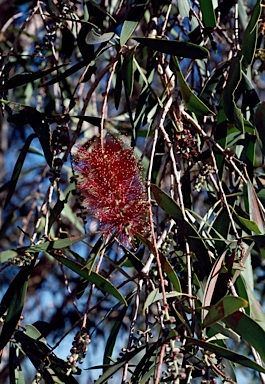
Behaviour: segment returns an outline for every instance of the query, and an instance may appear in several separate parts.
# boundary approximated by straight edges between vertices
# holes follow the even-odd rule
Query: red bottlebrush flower
[[[83,205],[90,215],[98,220],[100,229],[104,233],[109,234],[117,233],[117,237],[120,242],[127,246],[131,244],[135,234],[139,233],[144,234],[148,226],[148,204],[146,198],[145,189],[141,177],[141,168],[139,163],[136,159],[131,148],[127,147],[120,141],[107,134],[103,148],[98,138],[90,148],[83,146],[79,147],[75,159],[75,168],[79,175],[77,182],[77,187],[83,198]]]

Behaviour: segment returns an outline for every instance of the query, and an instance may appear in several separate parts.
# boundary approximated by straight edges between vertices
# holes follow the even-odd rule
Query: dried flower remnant
[[[126,246],[132,245],[134,235],[138,233],[145,234],[148,226],[148,204],[146,198],[145,189],[141,177],[141,168],[139,163],[136,159],[131,148],[126,147],[122,142],[107,134],[103,148],[98,138],[90,147],[84,146],[79,147],[75,159],[75,168],[79,175],[77,181],[77,187],[80,192],[83,199],[83,205],[90,215],[98,220],[100,229],[103,233],[110,234],[117,233],[117,237],[120,242]]]

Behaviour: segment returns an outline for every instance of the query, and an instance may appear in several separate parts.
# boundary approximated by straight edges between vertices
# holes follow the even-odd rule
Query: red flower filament
[[[79,148],[75,157],[76,169],[79,175],[77,182],[77,187],[83,198],[83,205],[90,215],[99,221],[100,232],[108,234],[117,233],[117,237],[120,242],[127,246],[131,244],[134,236],[136,233],[144,234],[148,226],[148,204],[146,198],[145,189],[141,177],[141,168],[133,153],[132,149],[124,146],[121,142],[115,139],[111,136],[107,135],[105,145],[101,146],[100,139],[93,143],[91,149],[84,146]]]

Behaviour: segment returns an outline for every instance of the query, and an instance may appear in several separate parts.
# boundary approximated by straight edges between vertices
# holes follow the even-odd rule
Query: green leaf
[[[181,293],[182,291],[181,285],[178,277],[174,269],[171,265],[168,259],[161,253],[160,252],[159,256],[162,270],[166,273],[172,285],[177,292]]]
[[[203,303],[203,307],[207,307],[210,306],[213,296],[218,279],[219,275],[220,275],[223,264],[227,251],[225,250],[216,260],[208,277],[205,288],[204,292]],[[206,309],[205,309],[203,310],[202,311],[202,319],[203,321],[206,315]]]
[[[265,342],[265,332],[263,328],[254,320],[244,313],[240,311],[236,311],[224,319],[223,320],[227,326],[231,328],[236,332],[247,342],[259,353],[263,361],[265,361],[265,352],[264,348]]]
[[[33,129],[39,140],[44,153],[45,158],[47,162],[50,167],[52,166],[53,158],[53,156],[51,150],[51,137],[50,128],[48,123],[44,114],[31,107],[26,107],[24,110],[25,116],[27,121]]]
[[[16,327],[21,315],[26,295],[28,280],[34,266],[36,257],[35,257],[30,266],[23,267],[12,281],[2,299],[0,306],[0,317],[7,311],[1,333],[0,342],[0,352],[8,342],[16,328]]]
[[[163,339],[159,339],[157,342],[152,345],[149,344],[149,348],[148,349],[141,359],[141,360],[137,362],[137,365],[135,369],[131,378],[131,383],[134,384],[138,384],[141,379],[151,367],[154,363],[155,361],[154,357],[158,355],[157,354],[161,345],[165,342],[164,337]],[[178,337],[177,331],[175,329],[171,329],[168,334],[167,338],[165,339],[168,341],[177,337]]]
[[[163,296],[161,292],[159,292],[159,288],[157,288],[152,291],[151,291],[146,300],[143,307],[143,313],[144,313],[146,309],[154,303],[163,299]],[[186,296],[180,292],[172,291],[170,292],[166,292],[166,298],[171,298],[173,297]]]
[[[248,197],[249,209],[250,219],[256,223],[259,230],[255,233],[264,233],[264,222],[265,220],[263,211],[261,207],[262,206],[260,202],[253,186],[251,182],[248,179],[247,185]]]
[[[232,58],[227,83],[223,93],[223,106],[225,114],[229,121],[235,125],[242,133],[244,129],[244,121],[242,113],[240,109],[236,106],[234,94],[241,80],[242,75],[241,71],[242,63],[242,57],[239,56]]]
[[[239,297],[241,297],[247,301],[249,305],[245,309],[245,313],[250,316],[251,316],[251,309],[250,311],[251,305],[250,300],[249,291],[247,288],[246,283],[241,273],[236,280],[235,287],[236,287],[236,291]],[[257,320],[255,317],[254,315],[254,319]]]
[[[126,249],[124,248],[125,255],[127,256],[129,261],[134,268],[135,268],[137,272],[139,272],[143,269],[144,265],[140,259],[132,252],[128,249]]]
[[[75,73],[89,63],[88,62],[87,60],[80,60],[80,61],[64,71],[64,72],[59,74],[49,81],[43,84],[42,83],[42,87],[47,87],[65,79]]]
[[[29,149],[29,147],[33,139],[37,137],[35,134],[31,134],[26,140],[26,141],[21,151],[14,167],[13,173],[12,174],[10,182],[9,180],[9,185],[8,192],[6,198],[4,207],[6,208],[11,199],[16,187],[21,171],[25,159]]]
[[[191,90],[189,86],[185,80],[180,68],[178,61],[176,57],[172,57],[175,65],[175,69],[178,80],[182,98],[184,103],[186,107],[189,111],[199,115],[214,115],[214,113],[195,95]]]
[[[20,363],[17,354],[17,349],[15,345],[11,342],[10,344],[9,351],[9,374],[10,384],[25,384],[23,373],[22,374]]]
[[[104,42],[106,42],[110,40],[114,37],[115,33],[111,32],[106,33],[102,34],[103,35],[97,33],[94,29],[91,29],[88,33],[86,37],[85,42],[90,45],[100,44]]]
[[[188,343],[190,345],[196,345],[202,348],[206,351],[208,350],[209,351],[214,353],[218,356],[223,357],[237,364],[240,364],[244,366],[252,369],[256,371],[265,373],[265,368],[264,368],[255,362],[248,358],[235,352],[223,347],[214,344],[209,342],[207,342],[193,338],[189,337],[187,337]]]
[[[86,267],[89,267],[89,273],[91,272],[93,268],[97,258],[103,247],[104,242],[103,241],[102,236],[100,236],[91,250],[88,256],[84,262],[80,262]],[[80,278],[77,285],[76,296],[78,300],[83,294],[89,282],[87,279],[81,278]],[[77,259],[77,261],[81,261],[79,260]]]
[[[252,290],[245,280],[244,276],[240,274],[236,281],[236,286],[238,294],[242,297],[244,297],[245,296],[249,303],[249,307],[245,310],[247,315],[248,315],[258,323],[264,330],[265,328],[265,314],[260,303],[253,292],[253,288]]]
[[[259,103],[254,112],[254,122],[259,135],[259,137],[261,141],[263,154],[265,153],[265,101]]]
[[[203,24],[205,28],[214,29],[216,26],[216,21],[215,12],[213,6],[213,1],[211,0],[200,0],[200,7],[202,14],[202,18]]]
[[[51,66],[53,67],[44,70],[32,73],[28,73],[20,74],[15,75],[8,80],[2,85],[0,87],[0,92],[4,92],[10,89],[18,87],[29,83],[46,76],[52,72],[64,66],[66,64],[62,64],[57,66]]]
[[[21,348],[25,355],[29,358],[36,369],[41,372],[45,383],[58,383],[58,379],[60,380],[59,383],[76,384],[78,383],[74,377],[70,374],[67,374],[67,365],[65,361],[57,357],[48,346],[48,345],[40,341],[30,337],[25,333],[21,331],[17,331],[14,336],[15,340],[21,344]],[[76,374],[80,374],[80,370],[78,367]]]
[[[248,306],[248,302],[242,298],[238,297],[230,296],[225,296],[220,300],[215,304],[216,305],[211,306],[208,313],[205,318],[203,323],[203,327],[208,327],[214,323],[224,319],[224,318],[238,310],[238,309],[247,307]]]
[[[133,39],[155,51],[162,52],[174,56],[195,59],[204,59],[209,57],[209,51],[205,48],[198,45],[186,42],[174,40],[169,40],[156,38],[138,37],[133,37]]]
[[[112,365],[102,374],[98,380],[94,381],[94,384],[105,384],[107,381],[109,379],[132,358],[138,354],[144,349],[147,347],[144,344],[143,346],[136,348],[132,351],[127,353],[118,361]]]
[[[176,290],[177,292],[181,292],[181,286],[180,282],[176,273],[167,259],[163,256],[161,252],[159,252],[159,256],[162,269],[167,275],[173,286]],[[145,244],[152,253],[156,256],[156,251],[152,243],[147,239],[143,236],[139,234],[136,234],[137,238],[144,244]]]
[[[237,213],[236,215],[237,219],[242,223],[244,227],[245,227],[249,230],[255,233],[260,234],[264,232],[264,230],[261,232],[257,223],[251,220],[246,219],[241,216],[240,217]]]
[[[119,331],[124,321],[124,318],[127,310],[127,306],[125,306],[120,310],[119,311],[119,316],[117,320],[115,320],[108,338],[106,344],[103,360],[104,367],[103,368],[103,374],[107,369],[110,364],[113,351]],[[132,296],[128,299],[127,300],[129,306],[133,296]]]
[[[126,94],[130,97],[132,93],[133,89],[134,77],[134,68],[133,64],[134,60],[134,50],[130,50],[125,56],[122,65],[121,70],[121,74]]]
[[[5,262],[8,261],[8,260],[13,258],[19,254],[14,250],[7,250],[0,253],[0,264]]]
[[[181,14],[182,19],[189,19],[189,23],[191,26],[191,30],[193,30],[198,26],[198,22],[197,17],[191,16],[190,9],[191,9],[191,5],[190,0],[180,0],[182,1],[178,1],[177,5],[179,12],[180,16]],[[201,30],[201,27],[200,28]]]
[[[54,249],[61,249],[66,248],[78,242],[83,240],[91,235],[92,234],[88,233],[79,236],[75,236],[68,238],[59,239],[59,240],[48,241],[32,246],[24,248],[22,249],[26,250],[31,253],[40,252],[48,252]]]
[[[262,2],[261,0],[257,0],[254,9],[253,9],[251,18],[245,31],[243,36],[241,48],[243,50],[241,51],[243,58],[242,65],[245,70],[246,70],[248,66],[252,64],[253,58],[255,54],[257,40],[258,32],[258,22],[261,14],[262,8]]]
[[[47,344],[47,342],[40,332],[35,326],[31,324],[27,324],[26,327],[25,334],[35,340],[41,341],[42,343]]]
[[[211,268],[211,263],[208,252],[205,245],[203,240],[196,230],[189,222],[185,220],[181,211],[176,202],[168,195],[164,192],[158,187],[153,184],[151,186],[153,194],[155,198],[158,205],[170,216],[175,219],[180,229],[187,238],[190,246],[191,251],[195,253],[200,266],[201,272],[206,276],[210,274]]]
[[[67,202],[67,198],[64,200],[62,200],[58,199],[54,206],[50,211],[49,221],[48,226],[48,234],[50,230],[55,221],[60,217],[60,214],[64,208],[64,207]]]
[[[50,255],[52,256],[57,260],[80,276],[93,284],[95,284],[97,288],[98,288],[110,294],[116,298],[121,302],[126,305],[128,304],[123,296],[116,288],[112,283],[97,273],[94,272],[85,267],[81,264],[77,262],[67,259],[66,257],[55,254],[55,253]]]
[[[223,79],[224,82],[224,74],[226,69],[228,65],[228,61],[221,64],[217,66],[219,67],[214,68],[209,77],[206,81],[204,86],[199,94],[199,97],[202,101],[207,103],[211,97],[212,98],[214,95],[214,93],[218,85],[218,83],[219,85]]]
[[[125,44],[132,34],[136,28],[139,22],[142,17],[148,1],[140,0],[135,0],[131,7],[127,16],[123,24],[120,37],[120,44],[121,46],[125,45]]]

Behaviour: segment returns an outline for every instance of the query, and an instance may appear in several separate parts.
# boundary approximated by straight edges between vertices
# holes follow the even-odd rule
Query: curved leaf
[[[48,252],[54,249],[61,249],[66,248],[78,242],[83,240],[91,235],[90,233],[88,233],[78,236],[74,236],[69,238],[65,238],[56,240],[43,242],[33,246],[20,248],[22,250],[28,250],[26,251],[32,253],[39,252]]]
[[[5,262],[14,257],[18,255],[18,253],[14,250],[7,250],[0,253],[0,264]]]
[[[244,308],[248,306],[248,302],[242,298],[233,296],[224,296],[219,302],[214,305],[210,307],[209,311],[205,318],[203,323],[203,327],[208,327],[214,323],[224,319],[224,318],[240,309],[240,308]]]
[[[143,312],[151,305],[154,303],[163,299],[163,296],[161,292],[159,292],[159,288],[156,288],[149,294],[144,304],[143,308]],[[182,296],[188,296],[187,294],[183,294],[180,292],[172,291],[170,292],[166,292],[166,298],[170,298]]]
[[[14,192],[19,178],[22,167],[27,154],[31,143],[33,139],[37,137],[36,134],[31,134],[26,140],[26,141],[21,151],[14,167],[14,169],[9,184],[7,196],[6,198],[4,207],[6,208],[6,207],[10,201]]]
[[[185,220],[181,211],[176,202],[168,195],[164,192],[158,187],[153,184],[151,186],[153,194],[156,200],[158,205],[169,215],[174,219],[175,219],[180,229],[187,238],[191,249],[195,254],[198,260],[200,266],[201,272],[207,276],[211,270],[211,263],[208,252],[205,245],[203,240],[199,234],[193,226],[189,222]]]
[[[61,256],[55,253],[51,253],[51,254],[54,258],[86,280],[96,285],[96,287],[110,294],[127,306],[127,304],[126,300],[123,296],[116,288],[112,283],[97,273],[94,272],[85,267],[81,264],[77,262],[70,260],[63,256]]]
[[[241,80],[242,75],[241,71],[242,65],[242,57],[237,56],[231,60],[231,64],[228,78],[226,86],[224,90],[223,95],[224,101],[223,106],[225,114],[231,123],[235,124],[235,125],[242,133],[244,128],[244,122],[242,113],[240,109],[236,106],[234,94]]]
[[[103,370],[103,374],[107,369],[110,364],[113,351],[119,331],[124,321],[124,318],[127,310],[127,306],[125,306],[120,310],[119,311],[119,316],[118,318],[114,323],[112,327],[111,331],[107,340],[103,358],[103,363],[104,365]],[[131,301],[133,296],[132,296],[127,299],[128,305],[129,305]]]
[[[182,98],[184,103],[186,107],[189,111],[199,115],[214,115],[214,113],[195,95],[190,88],[185,80],[180,68],[178,61],[176,57],[172,57],[175,65],[175,69],[177,76],[181,93]]]
[[[264,348],[265,342],[265,330],[254,320],[244,313],[240,311],[236,311],[224,319],[223,320],[227,326],[231,328],[236,332],[246,341],[259,353],[261,358],[265,363],[265,352]]]
[[[187,336],[188,344],[192,345],[196,345],[204,349],[214,353],[218,356],[223,357],[237,364],[239,364],[257,371],[265,373],[265,368],[264,368],[255,362],[248,358],[233,351],[223,347],[214,344],[209,342],[207,342],[193,338]]]
[[[51,136],[50,127],[48,123],[44,114],[31,107],[27,107],[24,109],[24,113],[27,121],[33,129],[39,140],[44,153],[45,158],[47,162],[50,167],[52,166],[53,158],[53,156],[51,150]]]
[[[112,32],[105,33],[101,35],[102,34],[98,34],[93,28],[91,31],[89,31],[86,37],[85,42],[90,45],[100,44],[104,42],[106,42],[110,40],[114,37],[115,34]]]
[[[244,69],[248,69],[246,68],[252,63],[256,48],[257,39],[258,33],[258,22],[261,14],[262,8],[262,2],[261,0],[257,0],[254,9],[253,9],[251,18],[245,31],[243,36],[241,49],[242,49],[243,60],[242,63]]]
[[[18,322],[20,318],[24,304],[26,296],[28,281],[30,275],[34,266],[36,257],[32,261],[30,265],[21,269],[9,286],[9,287],[4,295],[0,304],[0,317],[7,311],[4,322],[1,332],[0,343],[0,352],[8,342],[16,328]]]
[[[120,45],[123,46],[127,41],[136,28],[144,12],[146,6],[148,2],[147,0],[135,0],[131,7],[127,16],[123,24],[120,37]]]
[[[29,73],[24,73],[15,75],[8,80],[2,85],[0,87],[0,92],[3,92],[16,87],[27,84],[31,82],[46,76],[52,72],[66,65],[67,64],[60,64],[62,65],[55,66],[41,71]]]

